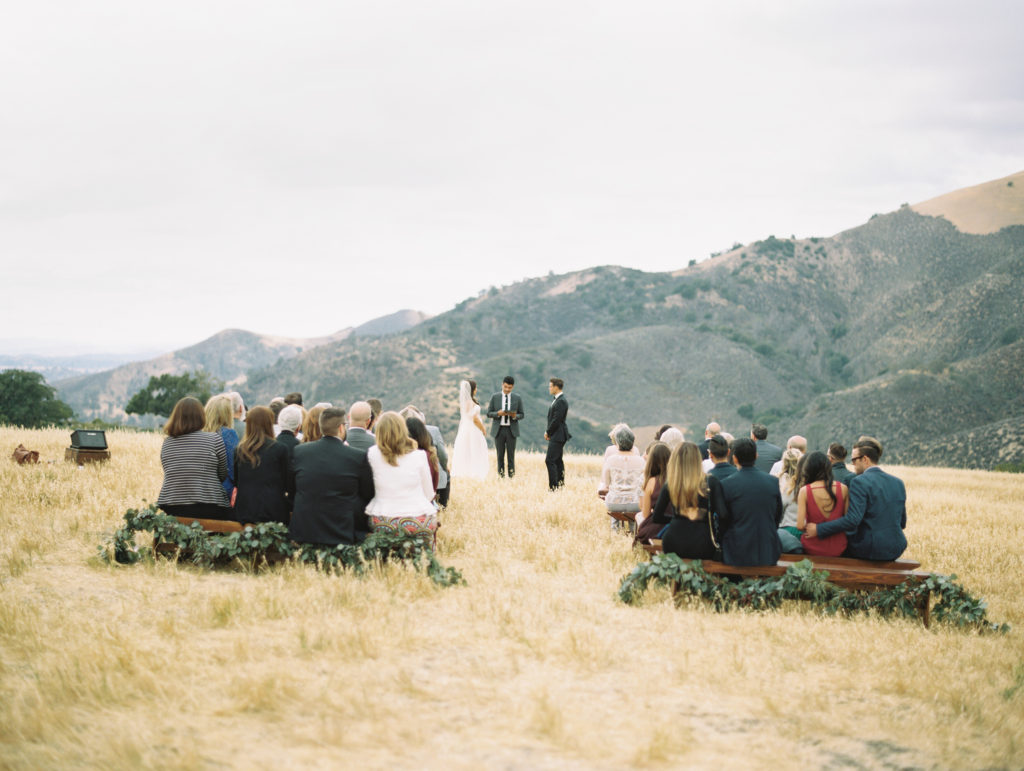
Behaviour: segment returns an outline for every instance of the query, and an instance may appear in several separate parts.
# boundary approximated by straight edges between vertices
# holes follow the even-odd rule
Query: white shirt
[[[365,514],[381,517],[418,516],[437,512],[432,503],[434,491],[426,453],[416,450],[408,452],[397,459],[397,466],[392,466],[385,461],[379,447],[373,446],[367,452],[367,458],[372,470],[376,495],[367,506]]]

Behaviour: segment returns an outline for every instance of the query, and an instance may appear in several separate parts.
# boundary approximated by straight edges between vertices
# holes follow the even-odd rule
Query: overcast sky
[[[739,243],[774,235],[829,236],[887,210],[1024,169],[1024,2],[754,0],[739,2],[502,0],[315,0],[274,3],[237,0],[7,2],[0,31],[0,256],[3,268],[2,337],[72,342],[88,350],[168,349],[191,344],[229,326],[288,336],[320,336],[407,307],[437,314],[491,286],[603,264],[669,271]]]

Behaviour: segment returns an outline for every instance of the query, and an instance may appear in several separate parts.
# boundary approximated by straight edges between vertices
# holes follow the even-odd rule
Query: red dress
[[[824,539],[809,536],[805,533],[801,538],[801,543],[807,555],[840,556],[845,550],[847,546],[847,537],[845,532],[841,531]],[[836,503],[829,515],[825,515],[820,509],[813,495],[810,485],[805,486],[806,504],[806,519],[808,523],[820,524],[840,515],[844,507],[844,502],[841,482],[835,482]]]

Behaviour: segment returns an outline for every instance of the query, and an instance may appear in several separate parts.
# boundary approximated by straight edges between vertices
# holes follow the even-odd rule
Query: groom
[[[565,443],[571,438],[565,423],[568,412],[569,405],[562,392],[564,385],[563,379],[558,378],[549,378],[549,391],[553,398],[548,412],[547,427],[544,437],[548,444],[545,460],[549,481],[549,490],[554,491],[564,486],[564,474],[563,451]]]
[[[522,401],[519,395],[512,392],[515,381],[511,374],[503,378],[502,392],[493,394],[488,405],[487,416],[493,420],[491,432],[497,453],[497,468],[499,477],[504,477],[506,467],[505,458],[507,454],[508,478],[515,477],[515,447],[520,431],[518,423],[524,416]]]

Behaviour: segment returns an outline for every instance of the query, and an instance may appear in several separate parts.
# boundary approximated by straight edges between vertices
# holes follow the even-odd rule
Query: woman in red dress
[[[797,529],[804,531],[808,522],[819,524],[845,515],[849,503],[847,486],[841,483],[833,481],[831,464],[827,456],[821,452],[814,452],[806,457],[803,470],[804,486],[799,490],[798,500]],[[801,543],[806,554],[812,555],[839,556],[846,550],[847,538],[843,531],[823,539],[802,534]]]

